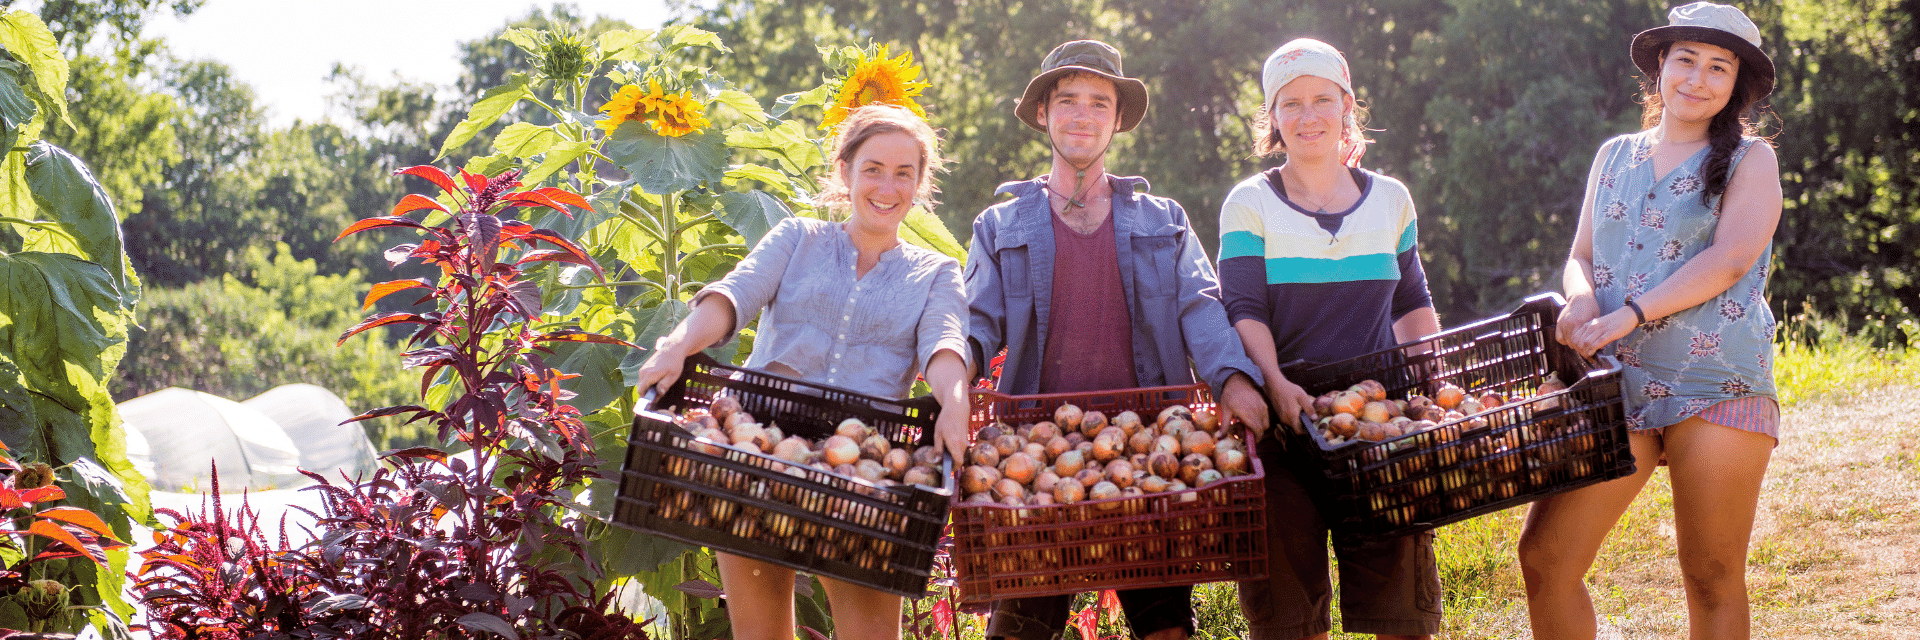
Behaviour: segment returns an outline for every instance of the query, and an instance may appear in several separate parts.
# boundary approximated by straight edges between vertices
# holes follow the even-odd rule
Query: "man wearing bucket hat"
[[[1132,130],[1146,113],[1147,92],[1143,82],[1123,75],[1120,52],[1105,43],[1085,40],[1064,43],[1048,54],[1016,106],[1015,116],[1046,136],[1052,151],[1050,172],[1035,179],[1002,184],[997,193],[1013,196],[976,217],[965,277],[970,305],[969,347],[987,363],[1003,346],[1007,353],[996,385],[1000,391],[1019,395],[1175,385],[1204,381],[1215,390],[1223,421],[1236,418],[1257,433],[1265,432],[1267,409],[1258,389],[1259,371],[1246,358],[1218,299],[1214,270],[1178,202],[1146,194],[1146,180],[1106,174],[1105,156],[1115,134]],[[1189,586],[1120,590],[1119,597],[1135,636],[1160,640],[1186,639],[1194,629]],[[1071,594],[997,602],[987,629],[988,638],[1048,640],[1064,630]]]
[[[1440,332],[1418,250],[1416,209],[1404,183],[1358,166],[1365,143],[1347,61],[1337,49],[1318,40],[1302,37],[1282,45],[1266,59],[1261,77],[1264,100],[1254,118],[1257,155],[1285,154],[1284,163],[1240,181],[1224,199],[1221,211],[1220,279],[1230,320],[1266,381],[1268,399],[1289,429],[1299,429],[1299,415],[1312,412],[1313,398],[1283,375],[1280,364],[1300,360],[1330,364],[1382,350]],[[1266,469],[1268,577],[1239,584],[1240,603],[1252,639],[1324,638],[1331,629],[1334,591],[1329,574],[1329,525],[1278,439],[1266,439],[1255,448]],[[1392,638],[1422,637],[1440,630],[1442,599],[1431,531],[1359,545],[1336,537],[1331,546],[1339,574],[1339,602],[1343,631]]]
[[[1697,1],[1671,10],[1668,25],[1638,33],[1630,45],[1630,57],[1642,73],[1644,130],[1604,142],[1594,160],[1563,282],[1568,302],[1557,323],[1558,340],[1586,355],[1603,350],[1620,359],[1629,443],[1638,468],[1630,476],[1543,498],[1531,505],[1517,549],[1528,593],[1528,616],[1535,638],[1595,638],[1598,628],[1584,580],[1605,538],[1659,465],[1668,466],[1672,489],[1674,528],[1692,638],[1747,638],[1751,624],[1744,578],[1748,547],[1765,470],[1779,435],[1779,412],[1772,376],[1773,317],[1766,296],[1774,232],[1783,206],[1777,159],[1768,141],[1754,136],[1756,105],[1770,93],[1775,79],[1773,63],[1760,48],[1760,31],[1738,8]]]

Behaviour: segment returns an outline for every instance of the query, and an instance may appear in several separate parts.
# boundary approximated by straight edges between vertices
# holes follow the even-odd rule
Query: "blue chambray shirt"
[[[965,302],[958,261],[939,253],[904,243],[888,251],[864,277],[855,278],[857,251],[840,223],[806,218],[788,218],[779,222],[727,276],[703,289],[695,300],[710,294],[726,296],[735,308],[735,324],[727,339],[759,317],[757,344],[744,366],[885,398],[903,398],[936,352],[946,348],[965,359]]]
[[[1257,386],[1264,382],[1227,320],[1214,267],[1191,229],[1185,210],[1173,200],[1144,194],[1148,186],[1144,178],[1109,176],[1114,190],[1112,209],[1122,285],[1132,320],[1135,379],[1143,386],[1191,384],[1196,374],[1218,393],[1233,372],[1245,373]],[[1014,195],[1013,199],[988,208],[975,219],[966,273],[966,292],[970,312],[967,337],[971,357],[984,368],[1003,345],[1008,351],[997,387],[1002,392],[1021,395],[1038,393],[1042,359],[1050,326],[1054,254],[1052,214],[1042,178],[1003,184],[996,193]]]

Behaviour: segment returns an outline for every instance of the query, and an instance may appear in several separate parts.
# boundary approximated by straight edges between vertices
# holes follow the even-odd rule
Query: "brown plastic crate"
[[[1450,381],[1474,395],[1496,392],[1511,396],[1529,393],[1552,371],[1570,388],[1544,396],[1513,398],[1510,403],[1439,427],[1377,443],[1360,441],[1330,447],[1315,428],[1302,435],[1281,428],[1292,466],[1305,472],[1310,489],[1335,535],[1365,541],[1401,536],[1497,511],[1548,495],[1631,474],[1634,468],[1625,425],[1619,363],[1612,358],[1585,359],[1554,339],[1555,323],[1563,301],[1551,293],[1532,297],[1515,312],[1464,326],[1431,337],[1344,361],[1318,365],[1297,362],[1286,366],[1288,378],[1315,395],[1372,379],[1385,385],[1389,399],[1430,392],[1437,381]],[[1469,426],[1484,418],[1486,427]]]
[[[838,579],[912,598],[925,593],[952,490],[917,485],[882,488],[860,479],[788,463],[764,454],[725,447],[715,456],[695,448],[702,441],[673,423],[674,415],[665,411],[707,406],[722,392],[733,396],[762,423],[778,425],[785,433],[817,439],[829,436],[841,420],[856,416],[900,447],[930,444],[938,403],[927,397],[895,401],[722,364],[701,353],[688,359],[681,380],[635,417],[617,502],[614,522],[637,530]]]
[[[1037,507],[966,504],[952,509],[953,563],[962,604],[976,604],[1009,598],[1261,578],[1267,574],[1264,469],[1256,456],[1249,456],[1252,472],[1186,491]],[[1064,402],[1113,415],[1130,409],[1149,421],[1167,406],[1184,403],[1195,410],[1214,408],[1205,384],[1113,391],[1012,396],[990,392],[975,392],[971,422],[974,430],[996,421],[1012,425],[1052,419],[1054,409]]]

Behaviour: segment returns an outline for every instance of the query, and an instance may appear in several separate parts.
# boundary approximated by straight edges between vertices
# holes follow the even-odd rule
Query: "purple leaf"
[[[471,631],[491,633],[513,640],[519,640],[519,636],[511,624],[495,615],[479,612],[473,612],[462,616],[455,621],[460,625]]]
[[[340,594],[326,598],[308,608],[308,613],[312,615],[322,615],[336,610],[363,609],[369,606],[369,600],[364,596],[353,594]]]
[[[696,597],[708,599],[714,599],[721,598],[725,592],[719,587],[703,580],[693,579],[674,585],[673,588],[689,595]]]
[[[799,628],[805,631],[811,640],[832,640],[832,639],[818,631],[804,625],[799,625]]]
[[[814,594],[812,587],[812,577],[806,574],[796,573],[794,586],[796,594],[802,597],[812,597]]]

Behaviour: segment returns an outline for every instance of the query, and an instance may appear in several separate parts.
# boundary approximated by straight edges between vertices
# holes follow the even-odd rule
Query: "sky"
[[[397,78],[443,86],[453,84],[460,72],[458,43],[480,38],[539,7],[551,6],[552,1],[513,0],[208,0],[185,20],[169,14],[148,20],[145,36],[164,39],[176,56],[186,59],[211,59],[227,64],[238,79],[252,86],[272,125],[285,126],[297,119],[312,122],[326,118],[326,96],[334,89],[325,81],[336,62],[359,68],[368,83],[390,84]],[[567,0],[584,17],[603,16],[623,20],[637,28],[657,28],[668,16],[664,0]]]

